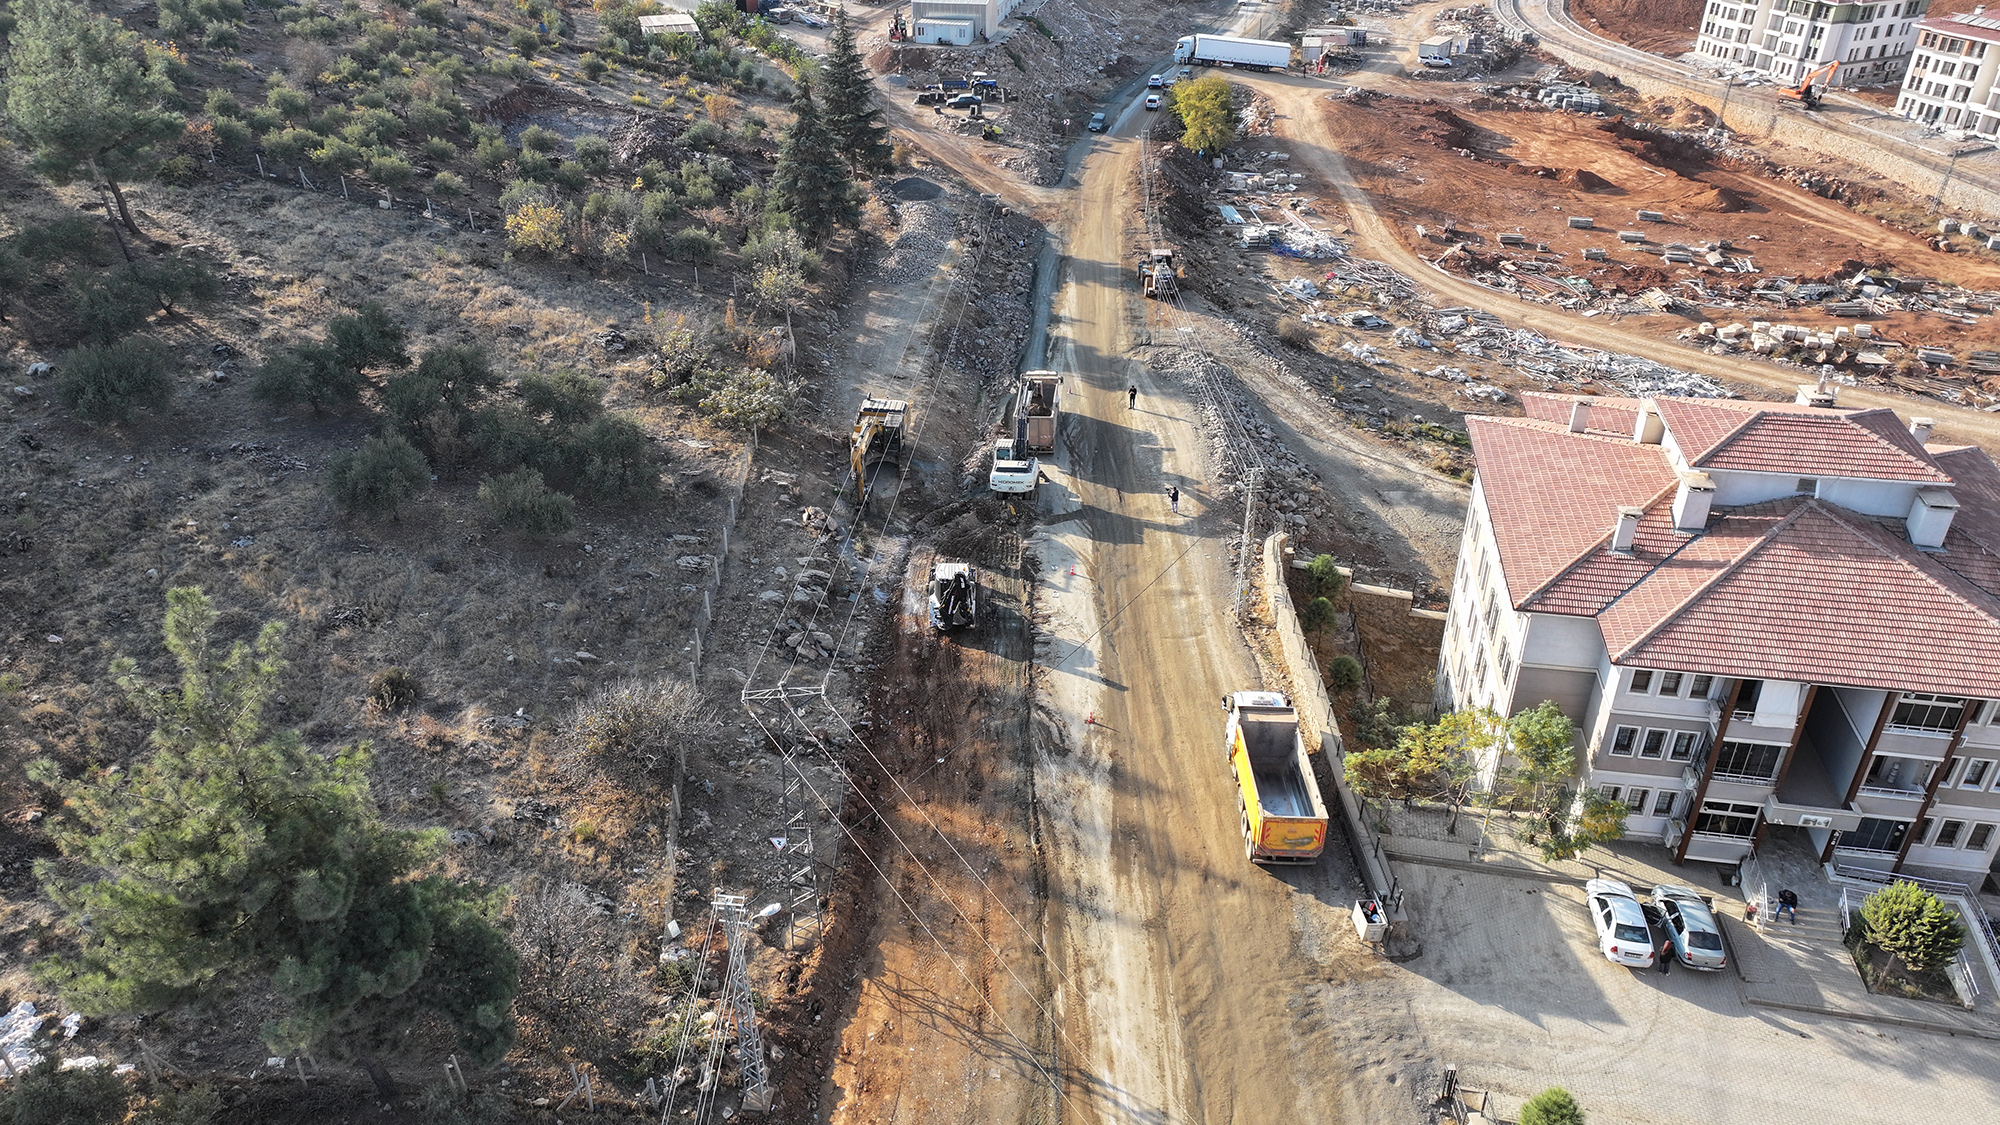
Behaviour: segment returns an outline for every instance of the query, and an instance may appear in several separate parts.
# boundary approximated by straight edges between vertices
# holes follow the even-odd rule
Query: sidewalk
[[[1627,840],[1591,848],[1575,860],[1548,862],[1513,834],[1518,822],[1495,814],[1488,833],[1481,833],[1482,813],[1462,810],[1456,835],[1445,833],[1446,812],[1439,809],[1390,807],[1381,843],[1392,861],[1445,867],[1507,877],[1580,886],[1588,878],[1623,880],[1642,898],[1660,883],[1689,886],[1711,897],[1747,1004],[2000,1041],[2000,1004],[1989,993],[1973,1011],[1948,1004],[1869,994],[1842,940],[1838,888],[1827,883],[1815,859],[1781,833],[1772,833],[1758,854],[1755,869],[1774,897],[1780,889],[1793,889],[1801,900],[1798,921],[1767,920],[1760,929],[1744,922],[1744,888],[1722,884],[1723,867],[1706,862],[1674,867],[1669,853],[1655,844]],[[1379,803],[1367,815],[1383,816]]]

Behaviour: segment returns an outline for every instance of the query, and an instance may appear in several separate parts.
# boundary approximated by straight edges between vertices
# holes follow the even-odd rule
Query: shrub
[[[540,39],[534,31],[523,28],[518,28],[511,31],[509,38],[509,46],[524,59],[533,58],[542,45]]]
[[[312,99],[306,92],[285,85],[275,85],[268,91],[266,105],[279,114],[284,121],[295,123],[302,121],[307,117],[311,109]]]
[[[200,1085],[184,1090],[167,1089],[151,1100],[135,1119],[137,1125],[213,1125],[222,1111],[222,1098],[212,1086]]]
[[[585,135],[577,138],[573,145],[575,161],[594,175],[601,175],[607,173],[611,166],[610,144],[603,137],[595,135]]]
[[[524,150],[514,155],[515,165],[519,178],[533,182],[546,183],[553,179],[555,166],[552,160],[544,154],[529,150]]]
[[[561,210],[548,204],[526,204],[507,216],[505,226],[511,246],[518,251],[551,255],[560,251],[565,245],[564,217]]]
[[[581,192],[589,185],[588,174],[581,165],[573,162],[565,162],[556,166],[551,177],[556,184],[572,192]]]
[[[1338,597],[1345,588],[1346,579],[1341,573],[1335,558],[1327,553],[1315,557],[1309,564],[1307,586],[1312,596],[1331,599]]]
[[[424,686],[416,676],[400,666],[391,666],[371,677],[369,688],[369,701],[382,711],[399,710],[410,706],[421,700],[425,693]]]
[[[265,134],[262,144],[266,154],[279,164],[295,164],[305,157],[306,153],[321,143],[317,135],[305,129],[294,126]]]
[[[307,154],[311,162],[325,169],[338,172],[358,170],[366,158],[366,154],[356,145],[346,140],[336,138],[328,140]]]
[[[405,367],[410,361],[403,347],[405,334],[378,303],[369,302],[354,314],[339,316],[329,322],[326,342],[297,345],[267,360],[253,385],[253,396],[272,405],[309,404],[316,409],[358,399],[366,384],[365,369],[372,366]]]
[[[540,472],[532,468],[523,468],[503,476],[489,477],[479,486],[478,497],[499,524],[539,538],[552,537],[568,530],[575,525],[575,503],[572,498],[549,488]]]
[[[587,498],[600,502],[649,496],[657,486],[658,474],[650,459],[650,440],[636,423],[622,416],[603,416],[570,432],[560,443],[558,453],[569,485]]]
[[[441,28],[447,26],[448,18],[442,0],[423,0],[413,8],[413,14],[420,20],[431,26]]]
[[[498,172],[507,162],[513,153],[501,138],[488,136],[479,138],[475,147],[474,160],[481,168],[489,172]]]
[[[701,151],[711,151],[724,139],[725,134],[721,127],[709,121],[702,121],[689,128],[683,136],[682,143],[688,147]]]
[[[712,722],[695,688],[681,680],[633,678],[608,685],[578,704],[560,736],[565,749],[619,766],[636,761],[649,771],[668,765],[691,744],[697,744],[712,731]]]
[[[241,117],[242,107],[233,94],[226,90],[218,87],[210,90],[206,96],[204,103],[204,110],[210,117]]]
[[[587,79],[594,82],[600,78],[608,69],[608,64],[595,53],[587,52],[579,58],[578,69]]]
[[[775,424],[789,414],[795,400],[795,393],[768,372],[745,366],[729,373],[705,373],[672,392],[678,397],[692,399],[701,413],[721,423],[753,431]]]
[[[1860,909],[1867,941],[1896,956],[1913,971],[1920,972],[1942,968],[1955,957],[1965,943],[1965,928],[1940,898],[1912,882],[1899,881],[1869,896]]]
[[[85,345],[72,350],[62,362],[57,379],[57,398],[78,417],[93,422],[128,422],[136,407],[162,411],[171,400],[175,388],[171,373],[171,356],[162,345],[149,339],[133,338],[106,345]]]
[[[674,233],[669,246],[669,253],[674,259],[697,264],[711,264],[720,258],[723,246],[719,238],[705,228],[689,227]]]
[[[154,311],[170,311],[180,301],[200,302],[213,299],[221,288],[212,273],[195,261],[173,258],[155,259],[145,258],[118,266],[101,277],[78,285],[72,293],[71,307],[84,334],[93,341],[105,344],[137,330]]]
[[[41,1062],[14,1078],[1,1104],[11,1125],[111,1125],[124,1119],[129,1103],[128,1087],[108,1064],[62,1070],[59,1059],[52,1053]]]
[[[1312,330],[1300,319],[1293,317],[1281,317],[1277,325],[1277,335],[1281,342],[1297,350],[1312,350],[1314,342]]]
[[[420,151],[427,160],[440,163],[451,159],[456,153],[456,147],[449,141],[440,137],[433,136],[426,139],[420,146]]]
[[[384,385],[383,398],[385,413],[400,426],[411,427],[441,408],[458,415],[469,412],[487,392],[499,385],[500,379],[481,348],[470,345],[445,345],[425,352],[413,370],[392,376]]]
[[[549,374],[532,374],[521,379],[518,390],[524,407],[531,416],[543,418],[561,427],[578,425],[596,418],[602,411],[603,388],[594,378],[575,371],[564,370]]]
[[[254,143],[255,135],[248,124],[233,117],[217,117],[211,123],[218,143],[225,148],[239,150],[248,148]]]
[[[398,188],[408,181],[414,174],[414,167],[407,161],[393,155],[373,157],[369,162],[368,171],[370,179],[390,189]]]
[[[515,403],[479,410],[474,417],[471,445],[491,467],[504,472],[523,466],[535,467],[548,462],[551,456],[550,445],[539,422]]]
[[[437,174],[433,181],[432,190],[437,196],[449,199],[461,197],[466,194],[467,189],[464,179],[449,171],[442,171]]]
[[[522,148],[544,154],[552,153],[563,139],[559,133],[538,125],[531,125],[520,134],[519,141]]]
[[[369,439],[357,450],[343,451],[330,459],[326,479],[326,491],[342,507],[350,512],[395,516],[403,502],[421,492],[430,479],[429,468],[422,454],[399,434],[393,433]]]
[[[1363,677],[1363,669],[1358,660],[1351,656],[1344,655],[1335,658],[1329,665],[1328,673],[1329,685],[1335,693],[1350,691],[1359,686]]]
[[[1548,1089],[1538,1094],[1523,1105],[1518,1118],[1518,1125],[1585,1125],[1585,1116],[1571,1095],[1564,1089],[1558,1087]]]

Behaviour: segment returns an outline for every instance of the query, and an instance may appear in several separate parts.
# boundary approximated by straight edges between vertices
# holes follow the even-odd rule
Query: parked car
[[[919,106],[942,104],[946,96],[940,91],[924,91],[917,94],[914,101],[914,105]]]
[[[1100,112],[1092,115],[1087,126],[1089,131],[1095,133],[1100,133],[1104,131],[1106,127],[1106,115]]]
[[[1613,963],[1641,969],[1652,967],[1655,962],[1653,939],[1641,905],[1629,886],[1622,881],[1593,878],[1585,883],[1586,901],[1599,942],[1600,951]]]
[[[824,29],[830,26],[827,20],[810,12],[798,11],[793,14],[796,21],[808,27],[818,29]]]
[[[1161,95],[1157,93],[1149,93],[1144,100],[1144,108],[1149,111],[1153,110],[1157,110],[1161,107],[1162,101]]]
[[[955,96],[945,102],[946,108],[959,109],[967,109],[981,105],[983,100],[979,95],[964,93]]]
[[[1148,88],[1163,88],[1166,84],[1164,75],[1156,74],[1149,77],[1148,84]]]
[[[1179,70],[1178,75],[1182,81],[1191,80],[1193,73],[1192,68],[1188,66],[1184,66]]]
[[[1726,967],[1726,954],[1719,926],[1708,905],[1696,891],[1685,886],[1659,885],[1653,890],[1652,903],[1662,916],[1664,930],[1679,961],[1689,968],[1712,971]]]
[[[793,21],[795,15],[791,10],[781,7],[772,7],[759,10],[760,14],[771,21],[781,24],[787,24]]]

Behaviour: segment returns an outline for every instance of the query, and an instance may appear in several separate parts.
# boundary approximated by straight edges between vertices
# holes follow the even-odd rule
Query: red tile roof
[[[1519,395],[1527,417],[1559,424],[1567,429],[1574,403],[1586,400],[1592,404],[1586,424],[1589,431],[1628,438],[1634,431],[1638,413],[1643,404],[1642,399],[1524,391]]]
[[[1832,410],[1795,404],[1662,397],[1655,401],[1675,445],[1691,466],[1706,469],[1768,472],[1809,476],[1843,476],[1948,484],[1952,482],[1893,412],[1886,409]]]
[[[1649,504],[1678,479],[1657,446],[1636,444],[1629,439],[1570,433],[1565,425],[1522,418],[1469,414],[1466,419],[1479,474],[1480,488],[1492,520],[1511,603],[1517,606],[1587,552],[1603,545],[1616,525],[1618,506]]]

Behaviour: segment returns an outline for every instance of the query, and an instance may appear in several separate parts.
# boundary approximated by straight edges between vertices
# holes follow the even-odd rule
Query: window
[[[1598,787],[1598,794],[1606,800],[1615,801],[1621,800],[1623,790],[1621,786],[1605,784]]]
[[[1863,818],[1858,828],[1840,834],[1837,846],[1851,850],[1886,852],[1892,853],[1900,851],[1911,822],[1868,818]]]
[[[1655,729],[1646,731],[1641,747],[1640,756],[1649,759],[1658,759],[1663,757],[1669,732],[1664,730]]]
[[[1795,491],[1807,495],[1815,495],[1818,482],[1816,478],[1799,478],[1796,483]]]
[[[1643,815],[1651,794],[1649,789],[1635,787],[1627,791],[1625,802],[1632,811]]]
[[[1695,832],[1746,839],[1754,835],[1761,809],[1760,805],[1725,802],[1704,801],[1691,829]]]
[[[1994,825],[1989,823],[1974,825],[1964,846],[1967,850],[1982,851],[1988,850],[1993,835]]]
[[[1958,784],[1960,788],[1974,789],[1982,788],[1990,778],[1994,762],[1990,760],[1970,760]]]
[[[1674,812],[1677,794],[1670,790],[1663,790],[1658,793],[1651,815],[1662,817],[1670,817]]]
[[[1671,761],[1682,762],[1691,761],[1700,736],[1697,732],[1683,731],[1674,733],[1672,747],[1669,757]]]
[[[1965,826],[1965,822],[1958,820],[1944,820],[1941,825],[1934,842],[1934,846],[1947,848],[1957,846],[1958,840]]]
[[[1621,726],[1615,729],[1613,741],[1609,751],[1612,755],[1621,756],[1633,756],[1635,744],[1638,734],[1638,728]]]
[[[1690,697],[1704,699],[1708,697],[1712,690],[1714,676],[1708,675],[1694,675],[1690,687]]]
[[[1719,776],[1727,775],[1735,779],[1766,781],[1775,778],[1786,748],[1782,745],[1725,741],[1721,744],[1714,773]]]
[[[1754,721],[1763,683],[1763,680],[1744,680],[1739,683],[1733,717],[1745,721]]]
[[[1677,672],[1664,672],[1661,676],[1659,688],[1659,694],[1663,696],[1679,697],[1684,674]]]
[[[1650,670],[1641,669],[1633,672],[1630,691],[1635,694],[1643,694],[1649,692],[1653,681],[1654,673]]]
[[[1896,729],[1929,733],[1953,733],[1959,728],[1967,703],[1966,699],[1923,693],[1904,693],[1897,702],[1889,725]]]

